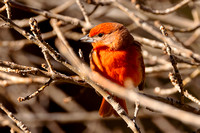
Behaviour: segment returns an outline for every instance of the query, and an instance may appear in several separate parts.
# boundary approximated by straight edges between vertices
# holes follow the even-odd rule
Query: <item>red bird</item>
[[[134,85],[134,86],[138,86],[141,91],[143,89],[145,74],[145,69],[143,59],[141,52],[141,44],[135,41],[129,32],[122,24],[110,22],[106,22],[108,23],[103,23],[98,25],[91,29],[89,34],[81,39],[86,42],[92,43],[93,49],[91,53],[90,65],[92,70],[97,72],[104,76],[110,80],[122,86],[124,86],[125,79],[131,79]],[[107,117],[113,115],[118,116],[117,112],[113,109],[111,105],[103,98],[100,109],[99,108],[99,113],[101,117]],[[117,103],[118,102],[123,109],[128,113],[128,112],[125,100],[114,96],[113,97]]]

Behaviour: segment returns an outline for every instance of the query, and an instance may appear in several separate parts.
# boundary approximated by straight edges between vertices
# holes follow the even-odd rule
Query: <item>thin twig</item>
[[[5,8],[6,6],[7,18],[10,19],[11,19],[11,9],[9,5],[10,0],[4,0]]]
[[[176,89],[181,93],[182,93],[181,90],[180,85],[179,87],[178,82],[174,74],[170,73],[169,72],[169,76],[170,80]],[[193,96],[189,93],[188,92],[187,90],[184,90],[183,95],[195,103],[198,103],[196,104],[200,105],[200,100]]]
[[[138,1],[140,0],[136,0],[136,4],[135,7],[140,10],[144,11],[148,13],[150,13],[158,15],[164,15],[169,14],[173,12],[174,12],[180,8],[184,6],[193,0],[184,0],[172,7],[162,10],[158,10],[150,9],[150,8],[143,5]]]
[[[166,72],[173,69],[174,68],[172,68],[170,63],[166,63],[168,64],[161,65],[157,65],[150,67],[146,67],[145,70],[146,73],[153,73]],[[179,64],[178,67],[179,70],[183,70],[181,69],[185,70],[184,69],[196,68],[194,66],[183,64]]]
[[[52,13],[48,11],[43,10],[30,7],[27,6],[12,0],[9,1],[11,6],[19,9],[22,10],[34,13],[40,15],[41,15],[48,18],[53,18],[64,21],[64,22],[69,23],[70,23],[77,26],[81,26],[87,29],[92,28],[87,26],[89,25],[83,21],[80,20],[76,18],[74,18],[67,16],[57,14],[53,13]]]
[[[177,67],[177,63],[175,58],[173,54],[172,55],[171,46],[170,48],[169,44],[167,44],[165,40],[163,40],[165,45],[164,49],[167,55],[169,55],[172,66],[174,71],[174,75],[177,80],[177,84],[180,88],[181,92],[181,103],[184,104],[184,89],[181,76]],[[168,35],[166,32],[165,27],[161,25],[160,28],[161,31],[164,37],[167,37]]]
[[[77,72],[78,74],[78,71],[64,60],[64,58],[60,56],[60,54],[56,51],[47,43],[43,41],[42,43],[41,41],[37,39],[32,35],[28,32],[24,30],[20,27],[14,23],[10,20],[6,18],[2,15],[0,13],[0,17],[5,21],[10,23],[13,28],[25,37],[33,42],[41,48],[44,49],[46,49],[51,56],[57,61],[61,63],[65,66],[71,70]],[[58,77],[54,75],[50,77],[54,78],[52,79],[59,78],[61,75],[61,77],[65,77],[67,80],[71,79],[75,81],[75,82],[78,81],[80,83],[79,81],[83,82],[80,79],[80,78],[73,77],[69,77],[62,74],[59,74]],[[84,85],[83,83],[82,85]]]
[[[196,0],[193,0],[193,1],[188,4],[188,5],[191,9],[191,13],[194,21],[194,23],[199,23],[200,21],[199,13],[198,10],[198,6],[196,4]]]
[[[67,0],[67,1],[56,7],[50,10],[49,12],[55,13],[59,13],[63,11],[75,3],[75,0]],[[21,27],[25,27],[29,26],[29,18],[21,20],[14,20],[12,21]],[[42,15],[39,15],[34,17],[38,22],[42,22],[48,19],[49,18],[47,18]]]
[[[26,66],[17,64],[13,62],[0,60],[0,65],[3,65],[11,67],[9,68],[18,69],[29,70],[33,70],[38,71],[38,68]]]
[[[98,3],[90,13],[88,13],[88,16],[90,16],[98,9],[99,5]]]
[[[190,58],[199,63],[200,61],[200,55],[188,49],[175,45],[170,45],[172,52],[177,55],[180,56],[187,58]],[[144,44],[151,47],[155,48],[162,49],[164,44],[158,41],[152,40],[147,38],[141,37],[135,35],[134,37],[136,41],[141,42],[139,43]]]
[[[194,113],[199,115],[200,114],[200,110],[197,108],[193,107],[189,105],[179,103],[181,102],[168,97],[167,98],[159,97],[161,96],[156,96],[148,94],[143,94],[145,93],[141,94],[144,95],[148,97],[156,100],[167,104],[172,105],[177,108],[182,110]]]
[[[187,77],[183,80],[183,85],[186,85],[192,81],[192,79],[193,79],[199,75],[200,73],[200,69],[198,68],[196,69]]]
[[[8,110],[4,107],[2,103],[0,103],[0,107],[2,111],[3,110],[12,121],[16,123],[19,128],[25,133],[31,133],[31,130],[30,132],[28,128],[24,123],[23,125],[22,121],[19,121],[13,114],[13,113]]]
[[[143,57],[147,59],[148,59],[147,65],[148,63],[148,62],[152,64],[164,64],[162,65],[167,64],[170,62],[162,58],[160,58],[157,56],[152,54],[148,51],[146,50],[142,50]]]
[[[54,80],[50,79],[49,81],[44,84],[46,85],[44,85],[36,91],[33,93],[25,97],[19,97],[18,100],[20,102],[32,99],[33,98],[40,94],[46,87],[50,85],[50,83]]]
[[[156,87],[154,90],[155,93],[159,95],[170,95],[176,93],[178,91],[175,87],[171,88],[163,89],[165,88]]]
[[[87,24],[88,24],[88,27],[91,27],[92,26],[87,13],[86,12],[86,11],[82,2],[80,1],[82,0],[76,0],[76,2],[79,7],[80,8],[83,15]]]
[[[25,30],[20,27],[10,20],[6,18],[2,15],[0,13],[0,16],[4,21],[9,22],[16,31],[17,31],[29,40],[30,40],[41,48],[43,47],[43,48],[48,50],[49,54],[57,61],[59,62],[63,62],[65,65],[66,66],[70,69],[75,69],[72,67],[67,63],[65,61],[60,55],[60,54],[51,47],[48,43],[44,42],[42,42],[34,37],[34,36]]]
[[[139,102],[137,100],[135,103],[135,108],[133,121],[138,132],[139,133],[141,133],[140,129],[136,122],[137,115],[139,111]]]
[[[87,0],[85,1],[89,4],[100,5],[110,5],[111,4],[113,0]]]
[[[0,8],[0,12],[4,12],[2,11],[6,10],[6,6],[4,4],[4,6]]]
[[[37,21],[33,18],[31,18],[29,22],[31,29],[32,32],[36,39],[43,43],[45,43],[45,42],[42,38],[40,30],[38,26],[38,25]],[[46,61],[48,65],[48,71],[51,73],[53,73],[53,68],[51,63],[50,60],[48,51],[46,49],[42,48],[42,52],[44,55]]]
[[[156,87],[154,90],[155,93],[161,95],[170,95],[176,93],[178,91],[180,91],[175,88],[175,87],[167,89],[161,89],[160,87]],[[197,69],[196,69],[187,77],[183,80],[183,84],[184,86],[191,82],[193,78],[194,78],[200,74],[200,71],[198,67]],[[186,98],[186,95],[185,96]]]
[[[5,80],[0,80],[0,86],[4,87],[12,85],[21,84],[30,84],[34,83],[45,84],[43,83],[47,82],[48,78],[42,77],[22,77],[11,75],[6,73],[0,72],[0,77]]]
[[[127,14],[130,19],[135,22],[136,25],[148,32],[157,38],[161,40],[163,39],[163,37],[161,33],[159,33],[156,29],[155,31],[155,27],[151,26],[150,24],[139,17],[132,11],[120,3],[118,1],[114,0],[112,4],[116,7],[123,11],[123,12]]]
[[[44,76],[51,77],[53,79],[58,79],[66,81],[64,82],[74,83],[78,83],[80,85],[87,86],[81,78],[77,76],[67,76],[58,72],[54,71],[53,73],[42,70],[38,68],[21,65],[17,64],[13,62],[5,61],[1,61],[0,59],[0,65],[4,65],[9,67],[4,67],[0,66],[0,71],[6,72],[9,73],[15,73],[24,75],[25,74],[31,74],[39,76]],[[5,75],[5,73],[0,73],[0,77],[4,79],[9,79],[7,80],[0,81],[0,85],[5,86],[15,84],[28,84],[33,83],[35,82],[34,78],[30,78],[15,77],[16,76],[10,77],[9,75]],[[45,83],[43,82],[37,82],[40,83]],[[35,79],[39,78],[41,77],[38,77]],[[6,78],[9,77],[11,78]],[[42,79],[41,81],[43,81]],[[3,76],[4,75],[6,76]]]
[[[187,32],[192,32],[198,29],[199,27],[200,29],[200,24],[198,25],[197,25],[191,28],[183,29],[178,28],[174,27],[171,26],[166,28],[166,29],[171,31],[172,32],[184,32],[182,33]]]
[[[136,100],[135,105],[134,118],[133,119],[136,119],[137,117],[137,116],[139,109],[139,102],[137,101]],[[135,121],[136,121],[137,120],[135,120]]]
[[[22,49],[25,45],[29,45],[34,43],[30,40],[25,39],[21,39],[21,40],[10,41],[4,40],[6,41],[0,41],[0,46],[7,47],[9,47],[13,49],[14,50],[18,50]],[[61,28],[61,30],[66,34],[64,34],[66,38],[73,39],[71,40],[76,40],[76,41],[80,39],[82,36],[82,34],[80,33],[75,32],[71,31],[68,31],[74,27],[75,26],[70,26],[70,28],[68,24],[67,26]],[[49,31],[51,32],[43,33],[42,34],[43,40],[46,40],[55,36],[56,36],[55,32],[53,31]]]
[[[170,46],[177,47],[175,43],[174,43],[172,39],[168,38],[166,38],[160,33],[156,30],[155,31],[155,27],[151,26],[150,24],[139,17],[132,11],[131,11],[120,3],[115,0],[114,0],[112,4],[116,7],[123,11],[124,12],[128,15],[130,19],[132,19],[135,23],[137,25],[143,29],[148,32],[152,35],[161,40],[163,40],[164,39]],[[188,55],[189,56],[195,60],[196,61],[200,61],[200,56],[197,54],[189,50],[185,50],[185,49],[183,50],[187,51]],[[179,49],[180,49],[180,47],[176,48]],[[186,55],[184,54],[183,54],[184,56]],[[180,51],[179,53],[181,53]]]

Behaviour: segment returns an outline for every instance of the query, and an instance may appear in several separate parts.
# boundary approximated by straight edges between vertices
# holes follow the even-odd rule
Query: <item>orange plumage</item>
[[[131,79],[134,85],[134,86],[138,86],[141,91],[143,89],[144,79],[145,76],[143,58],[141,52],[141,45],[133,39],[129,32],[122,24],[109,22],[110,23],[102,23],[91,29],[89,34],[81,39],[87,42],[91,42],[93,47],[93,52],[92,50],[90,64],[92,70],[98,72],[107,78],[116,83],[123,86],[126,79]],[[116,116],[118,116],[110,104],[106,102],[104,98],[103,98],[99,112],[100,116],[105,117],[111,116],[113,114]],[[119,98],[114,95],[114,98],[125,110],[128,113],[125,100]]]

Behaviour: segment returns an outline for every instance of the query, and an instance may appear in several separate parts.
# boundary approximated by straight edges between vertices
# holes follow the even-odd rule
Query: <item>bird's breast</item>
[[[95,71],[99,72],[100,73],[107,78],[121,85],[124,85],[124,81],[128,78],[131,79],[135,86],[137,86],[141,83],[142,79],[141,52],[139,48],[139,50],[133,46],[127,49],[123,50],[113,50],[101,49],[99,50],[97,49],[93,51],[92,55],[91,68]]]

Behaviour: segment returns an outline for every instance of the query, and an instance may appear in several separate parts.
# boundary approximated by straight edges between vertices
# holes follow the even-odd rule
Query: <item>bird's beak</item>
[[[80,41],[84,42],[93,43],[94,41],[94,39],[88,36],[90,35],[88,33],[87,35],[79,39]]]

